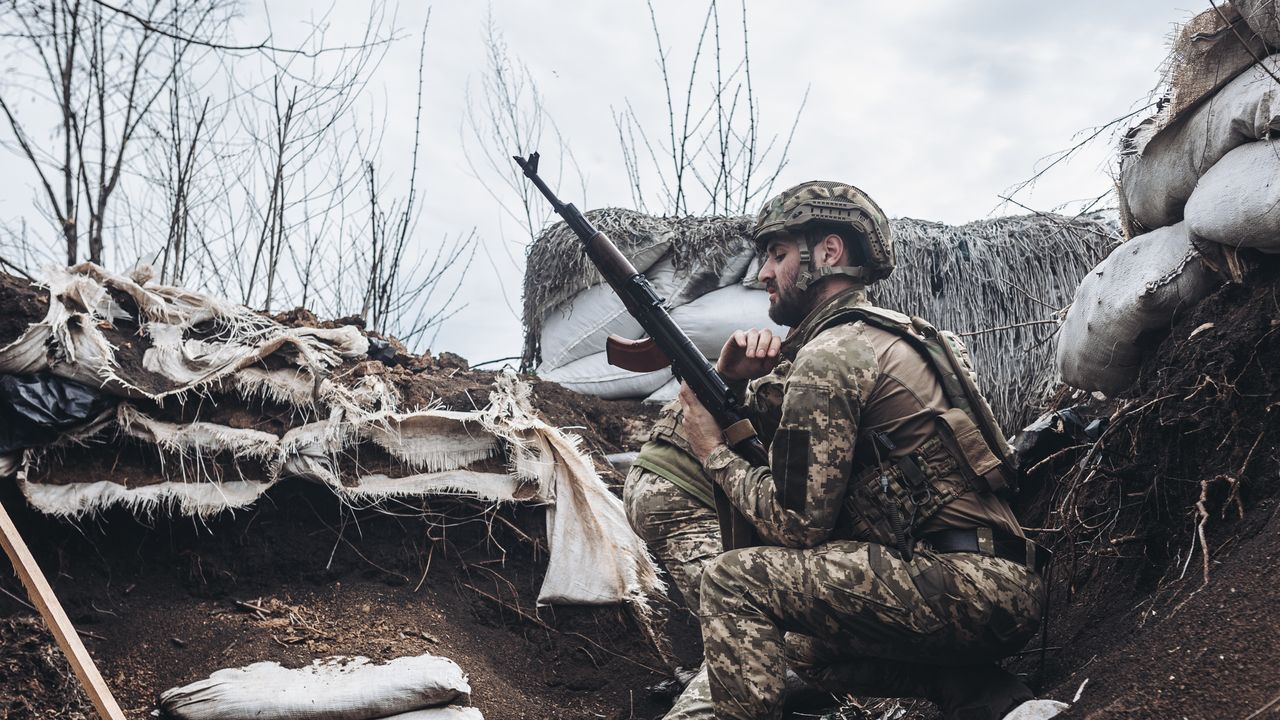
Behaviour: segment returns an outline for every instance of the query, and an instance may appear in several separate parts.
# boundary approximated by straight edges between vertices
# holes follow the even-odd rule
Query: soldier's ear
[[[827,233],[818,243],[813,251],[816,266],[836,266],[848,264],[844,239],[837,233]]]

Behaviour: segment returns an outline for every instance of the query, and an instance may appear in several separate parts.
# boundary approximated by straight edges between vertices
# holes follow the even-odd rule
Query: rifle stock
[[[625,369],[647,367],[651,370],[667,366],[656,355],[669,362],[676,377],[687,383],[723,430],[735,426],[740,430],[745,416],[726,382],[673,320],[645,276],[637,270],[604,233],[595,228],[575,206],[561,202],[537,174],[539,154],[533,151],[528,158],[514,156],[514,160],[583,243],[585,253],[649,336],[647,340],[614,342],[610,339],[610,363],[614,361],[615,353],[633,366],[616,363]],[[723,546],[725,551],[759,544],[751,524],[730,502],[722,489],[713,482],[713,490]],[[740,438],[730,446],[753,466],[768,465],[768,453],[758,438],[752,433]]]

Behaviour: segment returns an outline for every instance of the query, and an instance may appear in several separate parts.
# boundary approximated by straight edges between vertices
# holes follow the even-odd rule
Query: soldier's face
[[[792,327],[799,324],[806,314],[804,292],[795,287],[800,271],[800,257],[797,240],[790,236],[782,236],[768,242],[757,279],[764,284],[769,295],[770,304],[769,315],[770,319],[781,325]]]

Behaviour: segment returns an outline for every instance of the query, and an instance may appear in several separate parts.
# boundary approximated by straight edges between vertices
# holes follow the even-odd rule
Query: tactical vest
[[[892,460],[887,456],[895,450],[887,436],[870,437],[877,455],[884,461],[854,473],[844,505],[852,525],[851,537],[895,546],[909,556],[913,534],[947,504],[971,490],[986,491],[1006,496],[1017,491],[1018,473],[1012,452],[984,397],[980,393],[969,370],[957,356],[958,339],[948,333],[940,333],[926,321],[870,306],[861,305],[842,309],[823,321],[817,332],[842,324],[861,321],[902,338],[924,359],[940,383],[950,408],[936,418],[936,432],[914,452]],[[959,476],[961,482],[943,482],[944,478]]]

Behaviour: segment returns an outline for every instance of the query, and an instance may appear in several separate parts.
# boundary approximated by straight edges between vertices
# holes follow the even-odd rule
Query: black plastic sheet
[[[0,375],[0,454],[45,444],[55,439],[61,433],[90,421],[115,404],[116,400],[90,386],[46,373],[35,375]]]

